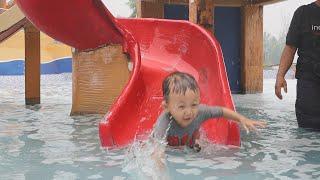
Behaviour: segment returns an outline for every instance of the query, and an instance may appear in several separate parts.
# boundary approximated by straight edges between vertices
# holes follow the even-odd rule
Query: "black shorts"
[[[297,84],[297,93],[296,106],[295,104],[296,110],[296,115],[299,127],[306,128],[310,128],[320,130],[320,83],[312,80],[306,80],[298,79]]]

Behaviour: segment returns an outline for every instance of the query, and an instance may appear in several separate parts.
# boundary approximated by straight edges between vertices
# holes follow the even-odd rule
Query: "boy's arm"
[[[158,118],[156,124],[154,126],[152,134],[152,137],[157,139],[159,140],[163,140],[161,139],[165,138],[167,131],[169,123],[170,122],[168,118],[167,120],[167,115],[164,111]]]
[[[202,122],[212,118],[215,118],[222,117],[223,114],[222,109],[221,107],[217,106],[210,106],[202,104],[200,104],[199,107],[199,114],[201,121]]]
[[[261,121],[257,121],[249,119],[246,117],[238,113],[227,108],[221,107],[222,109],[222,115],[224,118],[233,120],[239,122],[244,127],[247,132],[247,133],[251,130],[257,131],[256,127],[265,127],[266,125],[266,123]]]
[[[165,151],[164,153],[166,142],[165,145],[163,143],[167,135],[167,130],[170,122],[168,118],[167,119],[167,115],[164,111],[158,118],[156,123],[155,123],[151,137],[149,138],[149,142],[152,143],[153,148],[154,148],[152,153],[151,156],[151,157],[154,162],[157,169],[161,171],[165,170],[166,165],[165,160]]]

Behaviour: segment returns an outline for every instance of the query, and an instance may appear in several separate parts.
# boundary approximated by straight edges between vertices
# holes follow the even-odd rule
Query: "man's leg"
[[[304,80],[298,80],[297,83],[297,89],[296,110],[296,114],[299,127],[306,128],[311,128],[320,130],[320,83],[314,81]]]

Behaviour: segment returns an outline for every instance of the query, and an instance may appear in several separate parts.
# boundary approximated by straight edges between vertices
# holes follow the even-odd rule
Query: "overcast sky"
[[[304,4],[308,4],[315,1],[316,0],[288,0],[286,1],[270,5],[264,7],[264,31],[271,33],[276,36],[278,36],[281,32],[285,30],[286,32],[286,26],[289,26],[290,22],[295,10],[300,6]]]
[[[314,1],[315,0],[288,0],[286,1],[270,5],[264,7],[264,30],[276,36],[278,36],[282,31],[286,31],[287,26],[289,25],[293,14],[296,9],[303,4],[308,4]],[[127,0],[103,0],[106,5],[111,12],[112,12],[114,16],[121,17],[127,17],[131,14],[131,10],[130,9],[126,4]]]
[[[130,16],[131,12],[131,11],[128,5],[125,4],[129,1],[127,0],[102,0],[110,11],[111,11],[114,16],[119,17],[126,17]]]

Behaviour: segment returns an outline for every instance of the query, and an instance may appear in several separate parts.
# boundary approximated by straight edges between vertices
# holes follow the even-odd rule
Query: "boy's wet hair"
[[[188,89],[196,93],[199,92],[199,88],[197,83],[193,76],[187,73],[180,72],[176,71],[168,75],[164,80],[162,84],[163,97],[166,102],[168,102],[170,93],[182,94],[184,95]]]

